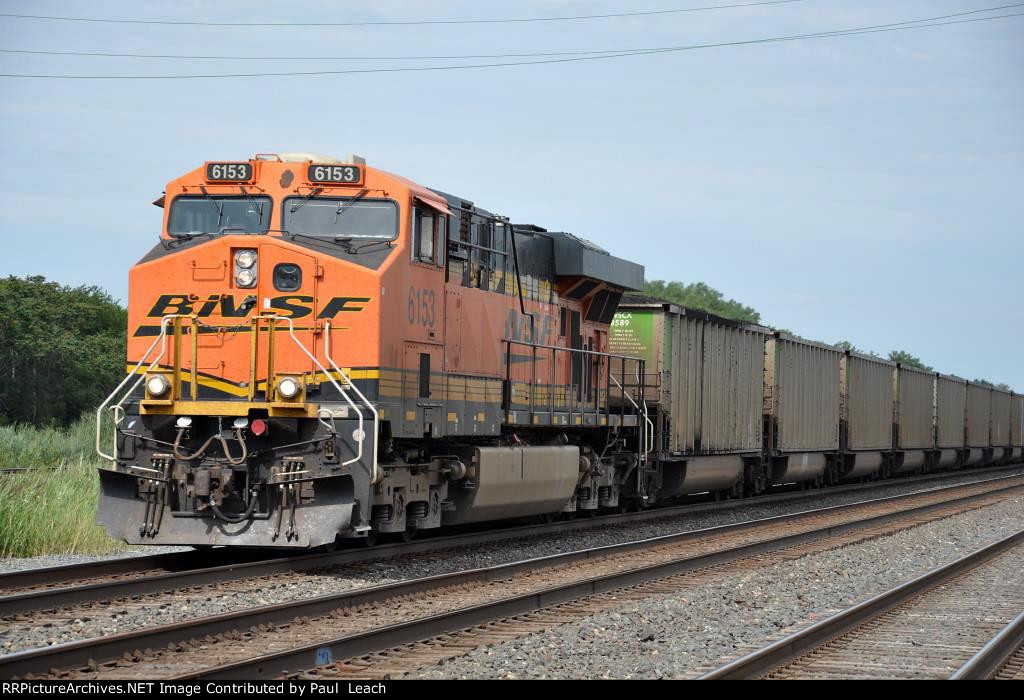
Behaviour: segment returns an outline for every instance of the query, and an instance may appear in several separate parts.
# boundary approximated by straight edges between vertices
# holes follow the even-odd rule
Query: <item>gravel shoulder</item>
[[[23,558],[8,558],[0,559],[0,574],[10,572],[41,568],[46,568],[78,564],[104,560],[133,558],[137,557],[181,551],[191,551],[192,547],[172,547],[138,546],[130,549],[99,555],[54,554]]]
[[[648,679],[689,677],[764,643],[885,590],[1024,528],[1024,497],[1016,497],[988,507],[873,540],[736,575],[727,575],[669,595],[656,595],[549,630],[475,649],[462,657],[406,675],[410,678],[563,678],[639,678]]]
[[[34,624],[7,620],[0,621],[0,654],[87,638],[110,635],[154,625],[172,623],[251,607],[280,603],[415,578],[486,566],[580,549],[796,512],[818,507],[837,505],[977,480],[979,476],[967,474],[940,483],[886,483],[858,493],[829,494],[824,490],[812,504],[806,501],[787,504],[737,504],[736,509],[696,515],[681,515],[661,520],[569,532],[564,535],[505,541],[405,557],[394,560],[385,559],[315,571],[249,580],[231,581],[191,590],[186,597],[160,594],[72,608],[62,624]],[[26,565],[50,566],[88,560],[84,557],[37,557],[30,560],[12,560]],[[125,555],[147,554],[172,548],[145,548],[149,551],[132,550]],[[1003,473],[1024,473],[1024,468]]]

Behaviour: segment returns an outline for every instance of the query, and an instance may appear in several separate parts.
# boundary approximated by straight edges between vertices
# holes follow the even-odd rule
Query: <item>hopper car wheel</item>
[[[332,553],[336,551],[338,547],[338,542],[337,537],[335,540],[329,543],[319,546],[317,549],[322,552],[327,553]]]
[[[378,533],[375,531],[369,531],[367,535],[360,540],[363,545],[368,548],[376,545],[378,538]]]

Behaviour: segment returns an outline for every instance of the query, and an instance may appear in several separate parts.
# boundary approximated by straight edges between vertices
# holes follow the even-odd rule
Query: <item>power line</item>
[[[550,56],[585,55],[637,51],[646,49],[628,49],[552,52],[448,55],[371,56],[256,56],[208,55],[150,54],[37,50],[17,49],[0,49],[0,53],[57,56],[187,60],[244,60],[267,61],[345,61],[364,60],[368,61],[435,60],[454,60],[496,58],[545,57]]]
[[[187,26],[233,27],[341,27],[487,24],[554,22],[619,18],[663,15],[797,3],[806,0],[765,0],[763,1],[676,9],[565,16],[481,19],[393,20],[338,22],[221,22],[98,18],[0,13],[0,17],[36,20],[119,24]]]
[[[571,56],[598,56],[604,54],[627,54],[685,48],[681,47],[642,47],[579,51],[510,53],[484,54],[381,56],[257,56],[157,54],[41,50],[0,48],[0,53],[31,55],[119,58],[178,60],[297,61],[351,61],[456,60],[513,58],[537,58]],[[891,23],[862,28],[870,30],[944,20],[976,14],[1024,6],[1024,2],[1007,5],[961,12],[928,18]],[[835,32],[823,32],[814,34],[826,35],[856,30],[839,30]],[[998,19],[1017,15],[1009,14],[985,19]]]
[[[847,36],[927,28],[1024,16],[1024,11],[988,17],[932,22],[930,18],[889,24],[805,34],[726,42],[631,50],[613,53],[529,61],[443,66],[415,66],[409,67],[277,72],[163,75],[61,75],[39,74],[0,74],[0,78],[77,79],[90,80],[160,80],[312,76],[436,71],[525,66],[588,61],[696,50]],[[1015,6],[1024,6],[1023,2]]]

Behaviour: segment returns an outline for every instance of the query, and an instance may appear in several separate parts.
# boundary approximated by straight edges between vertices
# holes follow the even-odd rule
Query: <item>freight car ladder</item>
[[[641,470],[646,467],[654,444],[654,425],[649,416],[645,396],[645,362],[643,358],[611,354],[592,350],[545,345],[505,338],[505,373],[502,402],[507,424],[527,426],[610,427],[617,430],[633,424],[640,428],[638,438],[638,457]],[[611,405],[610,398],[614,395],[618,399],[616,408]],[[529,354],[524,354],[520,348],[528,348]],[[635,376],[635,383],[625,378]],[[633,411],[627,411],[627,400]]]
[[[643,470],[647,465],[650,453],[653,448],[655,434],[653,421],[649,417],[647,402],[644,396],[643,367],[644,361],[640,359],[637,368],[637,383],[636,387],[638,394],[636,401],[619,381],[613,375],[608,374],[621,393],[633,406],[642,422],[639,438],[640,442],[639,449],[639,467]]]

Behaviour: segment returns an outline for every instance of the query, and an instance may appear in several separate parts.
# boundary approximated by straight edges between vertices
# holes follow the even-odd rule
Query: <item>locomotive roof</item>
[[[548,237],[553,243],[555,276],[584,277],[597,280],[615,286],[633,290],[642,289],[644,284],[644,266],[612,255],[594,243],[572,233],[551,231],[533,224],[509,224],[516,234]],[[445,199],[453,213],[460,210],[469,211],[484,218],[497,219],[502,218],[476,206],[473,202],[438,190],[432,190]]]

